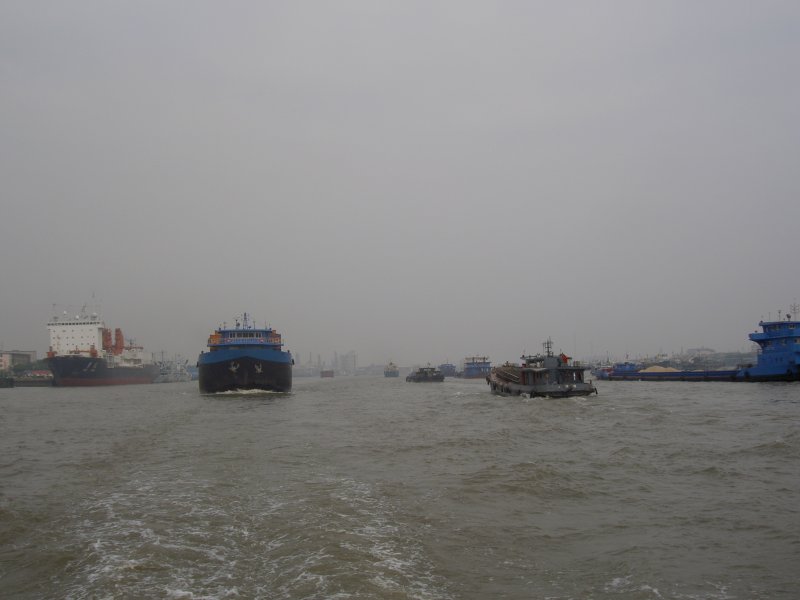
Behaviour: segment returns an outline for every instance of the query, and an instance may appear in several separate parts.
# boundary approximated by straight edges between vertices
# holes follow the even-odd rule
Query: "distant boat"
[[[186,365],[186,369],[189,374],[192,381],[198,380],[199,378],[199,370],[197,366],[195,365]]]
[[[330,369],[324,369],[320,371],[320,377],[323,378],[333,378],[334,376],[334,370]]]
[[[444,363],[438,366],[439,369],[445,377],[455,377],[457,373],[456,366],[450,363]]]
[[[190,382],[193,378],[188,366],[188,361],[182,360],[177,356],[172,359],[162,359],[157,363],[159,367],[159,373],[155,380],[155,383],[163,383]]]
[[[487,356],[472,356],[464,358],[464,367],[461,376],[466,379],[478,379],[488,376],[491,370],[491,363]]]
[[[512,396],[526,395],[530,397],[563,397],[584,396],[598,392],[591,382],[584,382],[584,372],[589,368],[572,362],[572,358],[562,353],[557,356],[552,353],[552,342],[549,338],[544,344],[544,354],[521,356],[522,364],[507,363],[501,366],[492,368],[490,374],[486,379],[492,393],[499,395]]]
[[[390,361],[384,368],[384,377],[399,377],[399,368],[394,363]]]
[[[256,328],[245,313],[240,322],[237,318],[234,328],[220,327],[208,337],[208,351],[200,353],[197,364],[200,392],[207,393],[240,390],[260,390],[280,392],[290,392],[292,387],[292,368],[293,360],[290,352],[284,350],[281,335],[272,328]]]
[[[444,375],[437,369],[430,366],[418,368],[406,377],[406,382],[444,382]]]

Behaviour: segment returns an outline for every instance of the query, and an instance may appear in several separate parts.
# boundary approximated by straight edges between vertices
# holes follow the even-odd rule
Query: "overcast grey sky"
[[[799,300],[798,257],[800,246],[800,3],[764,1],[606,2],[372,2],[41,1],[5,0],[0,5],[0,257],[0,342],[4,349],[47,350],[47,324],[53,304],[79,306],[95,297],[109,326],[120,327],[148,349],[196,357],[214,326],[244,311],[272,324],[301,358],[356,350],[360,363],[460,361],[467,354],[488,354],[496,363],[538,349],[548,336],[567,353],[632,356],[704,345],[720,350],[742,350],[759,321]]]

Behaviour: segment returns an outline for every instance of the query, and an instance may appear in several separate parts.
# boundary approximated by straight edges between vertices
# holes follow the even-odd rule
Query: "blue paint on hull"
[[[254,346],[238,347],[233,346],[217,349],[211,352],[205,352],[201,354],[198,360],[198,366],[227,362],[247,358],[281,364],[291,365],[292,361],[291,354],[271,347],[260,347]]]

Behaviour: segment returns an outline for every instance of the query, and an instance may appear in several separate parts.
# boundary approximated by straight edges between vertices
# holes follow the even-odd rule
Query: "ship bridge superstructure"
[[[759,346],[757,365],[743,368],[742,374],[745,379],[758,378],[784,378],[788,380],[795,380],[800,379],[800,321],[788,314],[786,320],[772,321],[760,321],[759,325],[763,331],[750,333],[748,338]]]
[[[229,328],[225,325],[217,329],[209,336],[208,343],[209,350],[214,351],[239,347],[245,347],[256,346],[280,350],[283,345],[281,334],[269,327],[257,328],[250,320],[246,312],[241,320],[236,319],[234,327]]]
[[[65,311],[60,315],[53,316],[48,323],[49,341],[49,347],[48,356],[69,355],[96,356],[99,350],[103,348],[105,325],[97,313],[86,314],[84,311],[74,316]]]

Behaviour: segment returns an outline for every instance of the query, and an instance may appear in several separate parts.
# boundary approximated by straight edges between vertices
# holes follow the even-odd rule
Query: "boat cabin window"
[[[249,331],[245,332],[231,332],[228,337],[231,339],[253,339],[259,337],[259,334],[256,332]]]

